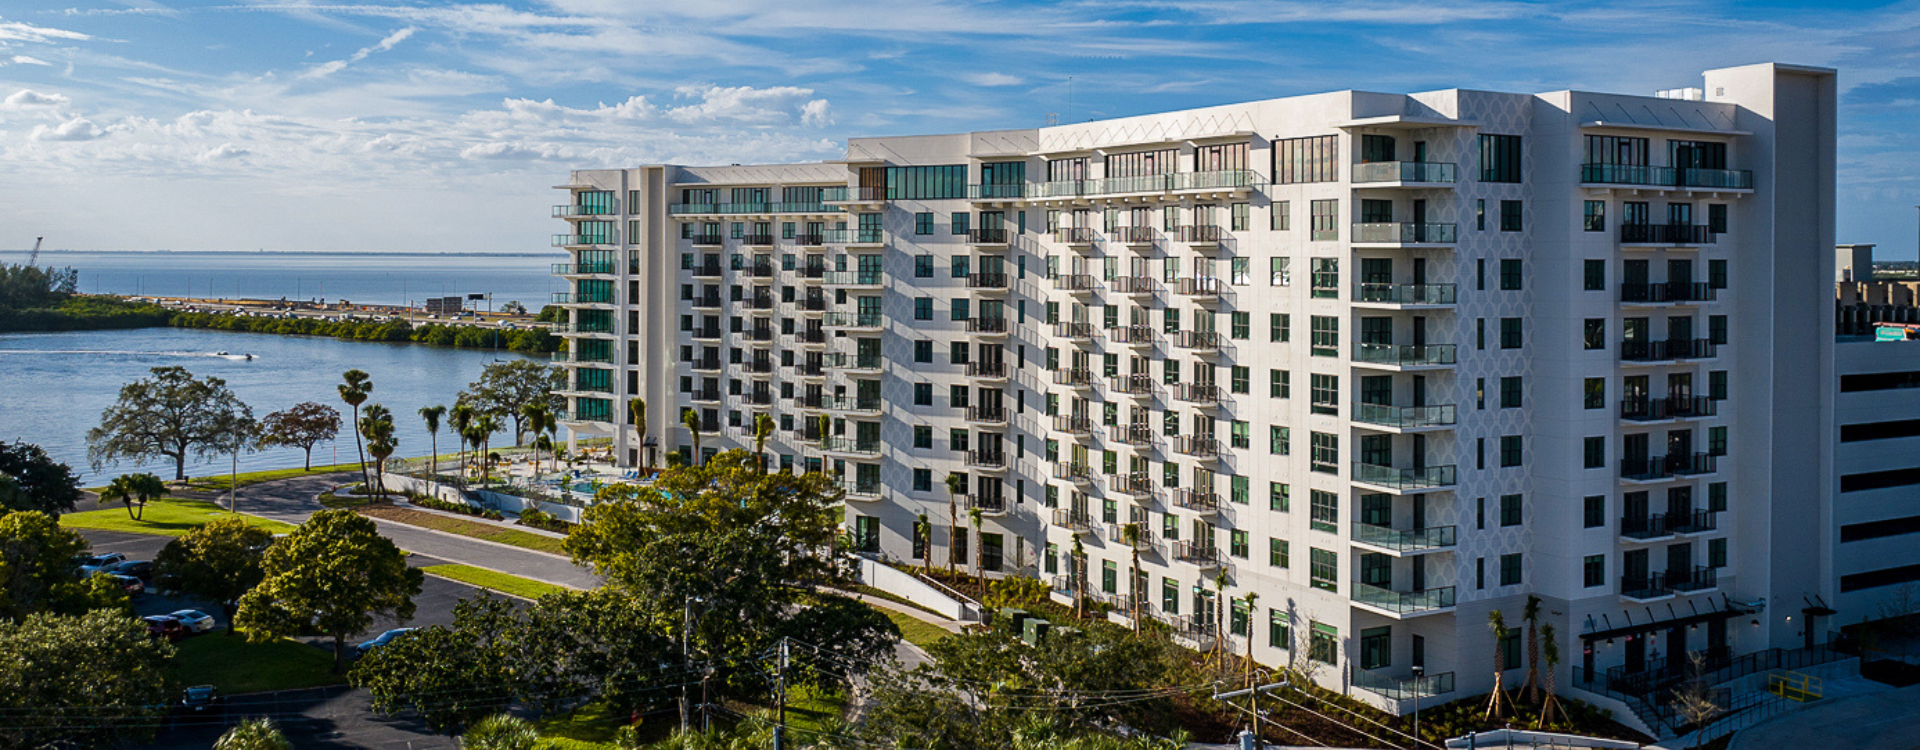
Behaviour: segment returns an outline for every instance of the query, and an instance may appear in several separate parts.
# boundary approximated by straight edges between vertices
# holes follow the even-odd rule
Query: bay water
[[[559,278],[549,275],[550,263],[565,261],[565,253],[556,250],[550,254],[469,254],[270,252],[109,252],[75,251],[42,252],[37,265],[73,268],[78,271],[78,292],[177,297],[348,301],[369,304],[423,306],[425,298],[489,294],[495,310],[512,300],[535,312],[548,301],[550,292],[567,291]],[[28,252],[0,250],[0,263],[26,263]],[[467,304],[486,310],[485,300]]]

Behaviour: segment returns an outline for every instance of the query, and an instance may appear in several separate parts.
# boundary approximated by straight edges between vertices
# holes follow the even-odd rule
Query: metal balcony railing
[[[695,264],[689,271],[692,276],[697,278],[716,277],[722,276],[724,272],[721,264],[717,262]]]
[[[1054,462],[1053,472],[1056,479],[1078,482],[1089,481],[1093,475],[1090,468],[1087,464],[1072,462]]]
[[[1007,408],[1001,404],[976,404],[968,407],[968,421],[984,423],[1005,423],[1008,418]]]
[[[1454,465],[1408,468],[1397,468],[1390,466],[1376,465],[1357,461],[1352,464],[1351,481],[1403,490],[1433,489],[1452,486],[1457,483],[1457,471]]]
[[[1174,506],[1184,509],[1199,511],[1210,511],[1217,510],[1219,506],[1217,493],[1186,488],[1179,488],[1174,491],[1172,497]]]
[[[1124,424],[1109,427],[1111,439],[1117,443],[1138,446],[1153,444],[1156,436],[1151,426],[1144,424]]]
[[[1007,511],[1008,507],[1005,494],[981,495],[977,494],[957,495],[958,505],[963,510],[972,510],[977,509],[988,514],[999,514]]]
[[[717,340],[721,338],[723,334],[722,329],[716,325],[715,326],[699,327],[695,327],[690,333],[691,338],[697,340]]]
[[[1630,457],[1621,459],[1621,478],[1626,479],[1644,481],[1711,473],[1717,470],[1717,456],[1707,453],[1696,452],[1689,454],[1671,454],[1663,456],[1641,457]]]
[[[1354,164],[1352,170],[1352,183],[1360,184],[1398,182],[1403,183],[1454,183],[1457,179],[1456,164],[1443,162],[1388,161]]]
[[[1093,523],[1091,515],[1083,512],[1078,512],[1066,509],[1055,509],[1052,514],[1052,525],[1078,532],[1090,532],[1093,528]]]
[[[1661,421],[1665,420],[1710,417],[1716,415],[1718,401],[1709,397],[1695,396],[1671,396],[1663,398],[1631,397],[1620,401],[1621,418],[1633,421]]]
[[[1631,539],[1644,540],[1670,536],[1675,533],[1669,528],[1667,515],[1659,513],[1623,516],[1620,520],[1620,536]]]
[[[1223,337],[1217,331],[1180,331],[1175,336],[1174,343],[1177,348],[1205,351],[1217,351],[1221,346]]]
[[[1452,404],[1410,407],[1362,403],[1354,404],[1354,422],[1406,429],[1450,426],[1456,424],[1456,407]]]
[[[853,313],[839,312],[828,312],[823,316],[822,323],[824,327],[861,328],[879,328],[882,324],[882,317],[880,313],[874,312]]]
[[[1054,239],[1057,243],[1072,245],[1089,245],[1095,242],[1098,235],[1096,231],[1090,228],[1074,227],[1056,229],[1054,233]]]
[[[1451,223],[1367,222],[1359,222],[1352,225],[1353,244],[1378,244],[1395,245],[1418,244],[1454,244],[1457,239],[1457,226]]]
[[[1714,358],[1717,354],[1717,346],[1711,339],[1697,338],[1660,341],[1624,341],[1620,343],[1621,359],[1628,362],[1654,362]]]
[[[1217,547],[1186,541],[1180,541],[1173,544],[1173,556],[1176,561],[1210,567],[1220,564],[1220,553]]]
[[[877,244],[882,243],[884,239],[882,230],[870,228],[866,229],[837,229],[825,230],[822,235],[825,244]]]
[[[1154,487],[1146,471],[1109,475],[1109,491],[1138,497],[1143,496],[1151,496],[1154,492]]]
[[[774,244],[774,236],[770,233],[754,233],[745,235],[741,238],[742,244],[757,246],[770,246]]]
[[[566,218],[618,214],[617,207],[610,202],[608,205],[599,206],[564,204],[553,206],[551,215],[555,218]]]
[[[717,371],[722,369],[722,360],[718,356],[698,357],[689,360],[690,369],[697,371]]]
[[[1422,345],[1360,344],[1353,346],[1353,362],[1405,366],[1443,366],[1456,364],[1457,348],[1454,344]]]
[[[1116,227],[1112,232],[1113,239],[1121,243],[1135,245],[1151,244],[1155,239],[1155,232],[1151,227],[1141,226],[1127,226],[1125,227]]]
[[[1155,382],[1150,374],[1134,374],[1125,376],[1117,376],[1109,379],[1109,389],[1115,392],[1139,396],[1151,396],[1155,391]]]
[[[1007,318],[1002,317],[978,317],[967,320],[967,329],[969,333],[984,334],[1004,334],[1008,332]]]
[[[698,246],[719,246],[724,244],[724,236],[718,233],[697,233],[690,237],[691,244]]]
[[[1090,323],[1063,322],[1054,324],[1054,335],[1058,337],[1079,340],[1090,340],[1095,336],[1096,330],[1095,326]]]
[[[1217,403],[1221,400],[1221,389],[1217,384],[1199,383],[1180,383],[1174,385],[1174,398],[1179,401],[1208,404]]]
[[[1717,291],[1711,284],[1704,282],[1664,282],[1662,283],[1621,283],[1620,288],[1620,300],[1625,303],[1684,303],[1713,301],[1717,295]]]
[[[1708,510],[1688,510],[1668,514],[1668,526],[1672,531],[1682,534],[1692,534],[1713,531],[1717,529],[1717,512]]]
[[[1716,243],[1717,236],[1708,225],[1677,224],[1621,224],[1620,242],[1627,244],[1698,245]]]
[[[1087,368],[1061,368],[1053,371],[1053,380],[1056,385],[1063,385],[1075,387],[1091,387],[1094,383],[1094,375],[1092,370]]]
[[[822,443],[822,449],[829,452],[846,453],[866,455],[878,455],[881,451],[881,441],[877,439],[860,440],[853,436],[841,435],[834,435],[825,437]]]
[[[1155,343],[1154,329],[1148,325],[1124,325],[1108,329],[1107,332],[1109,340],[1116,343],[1138,346],[1149,346]]]
[[[690,307],[702,309],[712,309],[721,307],[723,304],[723,299],[717,292],[716,294],[698,295],[689,300],[688,304]]]
[[[1355,602],[1398,614],[1408,614],[1445,609],[1455,606],[1455,588],[1451,586],[1406,592],[1401,592],[1371,584],[1354,581],[1352,585],[1352,597]]]
[[[1007,243],[1009,234],[1005,228],[975,228],[968,231],[968,243],[979,245],[1001,245]]]
[[[1051,280],[1052,288],[1056,290],[1075,292],[1088,292],[1096,290],[1098,285],[1094,276],[1090,274],[1064,274],[1055,276]]]
[[[1457,289],[1455,284],[1377,284],[1363,283],[1355,287],[1353,301],[1357,303],[1420,305],[1451,305],[1457,303]]]
[[[712,389],[696,389],[688,393],[688,400],[696,402],[717,402],[723,399],[721,393],[717,388]]]
[[[1407,552],[1439,549],[1456,546],[1457,541],[1457,529],[1453,526],[1444,526],[1402,530],[1356,522],[1352,527],[1353,541],[1396,551]]]
[[[1006,466],[1006,455],[1003,449],[993,449],[989,450],[972,450],[967,453],[966,465],[973,467],[990,468],[1001,468]]]
[[[1196,436],[1176,436],[1174,441],[1176,453],[1187,455],[1203,457],[1218,456],[1220,451],[1220,445],[1218,439],[1210,437]]]
[[[1007,367],[1004,361],[981,362],[968,362],[967,371],[969,377],[989,379],[1003,379],[1007,377]]]
[[[1053,427],[1054,431],[1075,435],[1090,435],[1093,427],[1093,421],[1088,417],[1056,416],[1053,420]]]
[[[1109,282],[1109,289],[1115,293],[1124,294],[1151,294],[1155,292],[1155,285],[1152,277],[1140,276],[1128,276],[1126,277],[1118,277]]]
[[[1176,294],[1187,296],[1216,297],[1221,293],[1222,285],[1218,278],[1181,278],[1177,280],[1175,290]]]
[[[979,290],[1005,290],[1009,288],[1009,275],[1004,273],[975,273],[968,276],[968,288]]]
[[[1214,225],[1179,226],[1176,231],[1177,241],[1184,243],[1199,244],[1212,244],[1220,242],[1224,235],[1221,227]]]

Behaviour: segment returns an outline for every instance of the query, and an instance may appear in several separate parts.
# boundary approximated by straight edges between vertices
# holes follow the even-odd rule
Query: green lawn
[[[875,607],[879,611],[895,623],[901,631],[903,639],[924,649],[934,642],[953,634],[951,631],[893,610]]]
[[[91,529],[168,536],[180,536],[211,521],[232,515],[217,505],[204,502],[180,500],[160,500],[146,504],[141,520],[132,520],[124,507],[109,506],[99,510],[65,514],[59,517],[60,525],[74,529]],[[281,522],[241,514],[236,516],[250,525],[266,529],[273,533],[291,532],[295,527]]]
[[[222,629],[177,642],[173,674],[180,685],[212,684],[224,695],[300,688],[344,683],[346,677],[329,673],[333,663],[332,653],[300,642],[284,639],[266,643],[248,643],[244,635],[227,636]]]
[[[787,721],[802,738],[810,737],[811,733],[825,731],[833,720],[840,718],[847,708],[849,698],[845,692],[823,690],[807,686],[796,686],[789,693],[790,700],[787,711]],[[768,718],[774,717],[770,712]]]
[[[528,599],[537,599],[546,594],[573,590],[566,587],[467,565],[455,564],[444,564],[422,567],[424,572],[499,592]]]
[[[624,726],[625,717],[611,715],[604,703],[595,702],[580,707],[568,715],[553,716],[541,719],[535,723],[536,729],[542,740],[553,740],[564,750],[587,750],[595,748],[612,748],[620,727]]]
[[[413,509],[374,505],[361,507],[356,510],[365,515],[532,550],[565,556],[562,539],[494,525]]]
[[[272,481],[346,471],[359,471],[360,463],[315,466],[311,471],[297,467],[288,469],[278,469],[241,473],[237,475],[237,485],[241,487]],[[205,491],[226,491],[233,485],[235,477],[228,474],[219,474],[193,478],[188,482],[193,489]]]

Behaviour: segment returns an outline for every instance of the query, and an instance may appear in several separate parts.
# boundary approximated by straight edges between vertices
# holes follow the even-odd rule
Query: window
[[[1520,467],[1523,462],[1523,437],[1516,435],[1510,435],[1500,437],[1500,467],[1505,468]]]
[[[1514,291],[1521,290],[1523,286],[1522,274],[1523,270],[1522,259],[1500,259],[1499,264],[1499,290]]]
[[[933,342],[929,340],[924,341],[915,341],[913,359],[914,363],[931,363],[933,360]]]
[[[1270,453],[1274,455],[1290,455],[1290,427],[1276,425],[1270,427]]]
[[[1311,432],[1310,437],[1310,467],[1312,471],[1323,473],[1337,473],[1339,460],[1338,435],[1315,432]]]
[[[912,472],[913,491],[920,492],[930,492],[932,489],[932,473],[930,469],[916,468]],[[916,557],[921,556],[916,553]]]
[[[1231,531],[1229,537],[1230,544],[1229,549],[1229,554],[1234,557],[1244,559],[1248,557],[1250,553],[1248,535],[1246,531],[1236,529]]]
[[[1178,583],[1170,578],[1163,578],[1161,610],[1165,613],[1171,615],[1177,615],[1179,611],[1179,596],[1180,588]]]
[[[1476,199],[1475,206],[1475,222],[1477,231],[1484,231],[1486,226],[1486,214],[1485,199]]]
[[[1310,316],[1311,346],[1310,353],[1314,356],[1337,357],[1339,353],[1339,318],[1331,316]]]
[[[1728,229],[1728,206],[1724,204],[1708,204],[1708,223],[1709,231],[1716,234],[1726,233]]]
[[[1502,349],[1516,349],[1521,348],[1523,343],[1521,318],[1501,318],[1500,323],[1500,345]]]
[[[1229,627],[1229,634],[1237,636],[1250,636],[1251,619],[1250,604],[1247,600],[1237,598],[1231,601]]]
[[[1320,136],[1277,140],[1272,144],[1274,161],[1272,173],[1276,184],[1289,184],[1331,182],[1338,179],[1338,156],[1337,135]]]
[[[1338,593],[1338,556],[1337,552],[1315,548],[1310,548],[1310,583],[1312,587],[1332,592]]]
[[[1583,441],[1583,469],[1594,469],[1605,468],[1605,437],[1585,437]]]
[[[1338,240],[1338,199],[1317,199],[1310,202],[1311,240],[1318,241],[1329,241]]]
[[[1728,396],[1728,371],[1710,371],[1708,375],[1709,389],[1709,397],[1718,400],[1726,400]],[[1843,391],[1846,391],[1844,384],[1847,376],[1843,376]]]
[[[1500,581],[1500,586],[1513,586],[1522,584],[1523,574],[1523,558],[1521,553],[1502,554],[1499,559]]]
[[[1310,490],[1310,529],[1338,534],[1339,514],[1339,499],[1336,493],[1319,490]]]
[[[935,166],[895,167],[886,168],[885,183],[888,200],[916,200],[965,198],[969,168],[965,165],[940,165]]]
[[[1230,447],[1238,449],[1245,449],[1250,447],[1250,426],[1248,422],[1242,421],[1232,421],[1230,428]]]
[[[951,277],[958,279],[964,279],[969,277],[970,273],[970,256],[959,255],[961,256],[954,256],[951,260]]]
[[[1725,456],[1728,452],[1728,428],[1724,426],[1716,426],[1708,428],[1708,451],[1710,455],[1719,456]]]
[[[931,255],[921,255],[915,257],[915,278],[932,278],[934,275],[934,257]]]
[[[1331,299],[1339,299],[1339,281],[1338,258],[1312,258],[1310,262],[1310,277],[1311,289],[1310,296],[1314,298]]]
[[[1247,231],[1250,227],[1250,207],[1248,203],[1235,203],[1230,205],[1230,231]]]
[[[1290,398],[1290,372],[1283,370],[1270,370],[1270,398],[1283,399]]]
[[[1605,409],[1605,378],[1586,378],[1583,382],[1584,409]]]
[[[1270,567],[1285,569],[1290,567],[1290,544],[1286,539],[1269,538],[1269,563]]]
[[[1103,593],[1111,595],[1117,593],[1118,570],[1115,561],[1105,560],[1102,564],[1101,589]]]
[[[1584,556],[1582,569],[1583,573],[1583,587],[1591,588],[1605,585],[1605,554]]]
[[[1522,494],[1508,494],[1500,497],[1499,502],[1500,526],[1505,527],[1516,526],[1522,524]]]
[[[1310,409],[1314,414],[1339,415],[1339,379],[1337,375],[1331,375],[1315,373],[1310,376]]]
[[[1269,500],[1270,510],[1281,512],[1290,512],[1290,485],[1278,482],[1270,482],[1270,495]]]
[[[1606,526],[1605,509],[1605,496],[1596,495],[1583,497],[1583,528],[1598,528]]]
[[[933,300],[931,297],[923,297],[914,299],[914,320],[933,320],[934,315]]]
[[[1589,200],[1584,202],[1584,208],[1583,227],[1586,232],[1605,232],[1605,201],[1599,201]]]
[[[1230,259],[1229,271],[1230,269],[1229,284],[1236,286],[1245,286],[1250,285],[1250,258],[1238,257]]]
[[[1290,258],[1282,257],[1270,257],[1270,286],[1281,287],[1290,286]]]
[[[1727,563],[1727,539],[1723,538],[1708,539],[1708,567],[1715,568],[1725,567]]]
[[[1500,380],[1500,408],[1518,408],[1522,407],[1524,376],[1503,376]]]
[[[933,385],[930,383],[913,383],[914,404],[918,406],[931,406],[933,403]]]
[[[1309,659],[1328,664],[1336,664],[1338,660],[1339,640],[1339,635],[1337,627],[1316,622],[1311,622],[1310,628]]]
[[[1250,501],[1250,481],[1246,476],[1231,476],[1229,498],[1230,502],[1246,506]]]
[[[933,446],[933,427],[925,425],[915,425],[913,431],[913,447],[917,449],[931,449]]]
[[[915,214],[915,235],[929,235],[933,234],[934,221],[934,215],[930,212],[920,212]]]
[[[1359,665],[1361,669],[1377,669],[1391,667],[1391,626],[1382,626],[1360,630],[1359,649]]]
[[[1271,211],[1271,229],[1278,231],[1285,231],[1290,230],[1290,201],[1277,201],[1272,204]]]
[[[1500,205],[1500,230],[1510,232],[1523,231],[1523,202],[1514,200],[1501,200]]]
[[[969,319],[970,315],[970,299],[956,299],[952,301],[951,312],[951,319],[955,321],[965,321]]]
[[[1284,313],[1271,313],[1269,318],[1270,338],[1270,343],[1284,343],[1290,341],[1290,314]]]
[[[1476,350],[1484,350],[1486,342],[1485,322],[1484,318],[1475,318],[1475,346]]]
[[[1712,343],[1718,345],[1726,345],[1728,341],[1728,317],[1724,315],[1709,315],[1708,322],[1709,338]]]
[[[1230,318],[1230,338],[1236,340],[1246,340],[1250,338],[1250,312],[1233,311]]]
[[[1597,318],[1584,319],[1583,330],[1583,346],[1586,351],[1605,350],[1605,319]]]
[[[971,214],[964,212],[957,212],[951,216],[951,234],[956,235],[967,235],[970,231],[970,223]]]
[[[1480,153],[1480,182],[1520,183],[1522,174],[1522,138],[1517,135],[1503,135],[1481,134],[1478,138]]]
[[[1714,289],[1726,289],[1728,284],[1728,268],[1726,259],[1708,259],[1708,285]]]
[[[1606,291],[1605,274],[1606,265],[1604,260],[1588,259],[1583,262],[1584,278],[1583,289],[1587,291]]]

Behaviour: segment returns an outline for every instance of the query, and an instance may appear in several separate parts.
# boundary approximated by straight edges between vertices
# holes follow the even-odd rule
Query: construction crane
[[[36,265],[38,256],[44,237],[37,237],[36,242],[30,254],[27,265],[28,267],[32,267]]]

